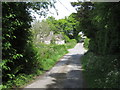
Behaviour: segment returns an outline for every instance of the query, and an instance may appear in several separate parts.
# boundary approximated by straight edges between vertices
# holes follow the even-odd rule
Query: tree
[[[75,18],[75,13],[72,13],[68,18],[67,20],[69,24],[70,22],[71,27],[72,25],[71,31],[73,36],[72,37],[72,38],[77,40],[79,42],[80,37],[78,35],[80,31],[81,30],[77,27],[79,27],[79,23]]]
[[[94,25],[92,23],[92,17],[91,19],[92,15],[92,12],[94,8],[93,3],[89,2],[71,2],[72,6],[73,6],[77,8],[77,13],[75,13],[76,19],[77,20],[79,21],[79,27],[77,27],[81,30],[80,31],[84,32],[85,35],[90,38],[94,38],[96,30],[94,27]]]
[[[29,29],[31,26],[32,18],[30,12],[30,8],[34,10],[40,15],[46,15],[46,9],[48,12],[48,5],[53,6],[52,2],[38,2],[34,3],[26,2],[2,2],[2,38],[2,43],[3,41],[2,48],[2,62],[3,60],[2,65],[3,69],[2,71],[3,83],[7,82],[8,80],[12,79],[20,73],[29,73],[34,71],[35,67],[37,64],[36,52],[32,43],[32,33],[30,29]],[[42,10],[40,12],[36,11],[38,10]]]
[[[120,84],[118,77],[119,79],[120,77],[120,43],[119,38],[120,40],[120,29],[119,31],[120,25],[120,4],[119,2],[115,2],[99,3],[101,2],[92,3],[92,6],[90,6],[88,2],[85,2],[81,3],[72,3],[74,4],[78,6],[79,6],[78,9],[77,14],[76,14],[79,19],[78,19],[80,22],[80,28],[84,33],[90,40],[89,45],[89,49],[85,56],[86,59],[84,59],[86,65],[84,65],[86,69],[86,71],[89,71],[89,75],[97,76],[96,78],[92,80],[95,86],[92,87],[98,86],[96,87],[101,88],[101,87],[110,88],[120,88],[119,84]],[[92,57],[92,58],[89,57],[93,56]],[[91,9],[88,8],[90,7]],[[112,74],[110,73],[113,72]],[[99,74],[98,76],[96,75]]]
[[[63,18],[65,19],[54,20],[56,19],[53,17],[48,17],[46,20],[48,23],[50,27],[50,30],[54,32],[56,34],[60,33],[64,33],[66,35],[70,38],[73,39],[77,39],[78,41],[78,33],[81,31],[77,28],[79,24],[79,22],[73,18],[75,17],[74,14],[72,14],[68,17]]]
[[[34,43],[42,42],[44,38],[45,37],[49,35],[50,31],[50,29],[48,23],[44,20],[43,19],[41,23],[40,21],[35,21],[34,25],[33,23],[32,29],[31,27],[34,37]]]
[[[109,54],[114,52],[115,53],[119,52],[118,47],[119,49],[118,45],[119,45],[118,39],[119,37],[118,32],[119,32],[117,28],[119,27],[119,22],[117,20],[119,17],[119,13],[115,13],[115,12],[119,12],[120,11],[116,8],[119,8],[119,3],[99,3],[83,2],[73,2],[72,5],[77,7],[77,10],[76,17],[80,23],[79,22],[79,27],[84,33],[89,39],[90,37],[90,41],[89,50],[96,53],[103,54],[103,55],[105,54]],[[115,40],[112,40],[112,38],[115,38]],[[112,27],[115,26],[114,28]]]
[[[118,3],[95,3],[96,10],[95,8],[94,13],[93,23],[98,22],[94,25],[98,26],[96,27],[98,30],[96,34],[96,39],[99,39],[99,41],[97,41],[97,44],[99,48],[98,52],[102,54],[113,54],[113,53],[115,54],[120,52],[120,48],[119,46],[120,44],[119,39],[120,33],[119,28],[120,24],[119,19],[120,14],[119,12],[120,10],[118,9],[120,6],[120,4]],[[100,47],[101,46],[103,47]]]
[[[50,30],[54,32],[56,34],[60,33],[61,28],[59,24],[58,25],[58,21],[53,17],[51,16],[47,18],[46,21],[49,25]]]

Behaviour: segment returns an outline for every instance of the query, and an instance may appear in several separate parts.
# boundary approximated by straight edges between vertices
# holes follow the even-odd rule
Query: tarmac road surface
[[[86,88],[86,84],[83,77],[82,72],[81,64],[80,59],[80,58],[86,51],[83,47],[83,43],[78,43],[74,48],[70,49],[68,49],[69,53],[63,56],[60,60],[51,70],[47,72],[42,76],[38,78],[32,83],[25,87],[26,88],[46,88],[46,90],[50,88]]]

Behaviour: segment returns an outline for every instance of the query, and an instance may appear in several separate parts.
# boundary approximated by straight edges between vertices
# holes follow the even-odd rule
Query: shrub
[[[48,45],[46,44],[40,43],[34,46],[34,44],[31,48],[32,48],[34,49],[30,49],[30,47],[28,47],[26,51],[29,52],[26,56],[29,56],[25,58],[29,59],[30,60],[26,60],[26,65],[24,62],[24,66],[26,66],[23,68],[27,69],[23,72],[19,73],[20,74],[13,76],[15,77],[11,76],[12,78],[5,83],[3,84],[5,85],[0,87],[5,88],[11,88],[20,87],[28,82],[33,79],[35,79],[32,77],[36,77],[36,76],[41,74],[53,67],[59,59],[59,58],[68,52],[67,49],[73,47],[74,47],[75,43],[76,45],[76,40],[71,40],[69,43],[68,45],[68,43],[64,45],[60,45],[52,44]],[[31,57],[29,55],[33,53],[32,52],[36,53],[36,55],[33,55],[35,56],[31,58],[34,58],[34,62],[31,62],[30,64]],[[31,68],[32,66],[32,70]]]
[[[65,46],[63,45],[56,45],[52,44],[48,45],[43,44],[45,45],[41,48],[42,47],[38,47],[39,54],[38,52],[38,54],[40,58],[41,68],[44,70],[49,70],[56,62],[60,57],[66,53],[67,53],[67,50]]]
[[[89,40],[89,38],[85,38],[84,41],[84,48],[87,49],[88,49],[89,43],[90,38]]]
[[[91,88],[120,88],[120,83],[118,78],[120,77],[120,71],[118,71],[118,61],[117,59],[119,58],[118,55],[107,55],[103,56],[99,55],[101,56],[96,55],[91,52],[89,52],[87,53],[83,56],[81,60],[82,60],[82,68],[85,70],[83,71],[85,76],[88,83],[88,87]]]
[[[74,39],[72,39],[67,43],[66,44],[67,49],[72,48],[76,45],[77,41]]]
[[[70,39],[67,35],[63,34],[63,35],[65,42],[66,43],[70,42]]]

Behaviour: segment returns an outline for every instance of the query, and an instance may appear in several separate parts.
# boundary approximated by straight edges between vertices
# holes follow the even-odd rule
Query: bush
[[[76,45],[77,41],[74,39],[72,39],[67,43],[66,44],[67,49],[72,48]]]
[[[82,39],[81,35],[78,35],[76,38],[77,42],[80,42],[81,38]]]
[[[89,40],[89,38],[85,38],[84,41],[84,48],[87,49],[88,49],[89,43],[90,38]]]
[[[91,52],[89,52],[87,53],[83,56],[81,60],[82,60],[82,68],[85,70],[83,71],[88,84],[88,87],[91,88],[120,88],[120,83],[118,78],[120,77],[120,71],[118,71],[118,61],[117,59],[119,58],[118,55],[112,55],[98,56],[97,54],[97,56]]]
[[[36,76],[41,74],[53,67],[59,59],[60,57],[69,52],[66,50],[69,48],[75,47],[73,46],[76,44],[76,40],[70,40],[70,42],[64,45],[60,45],[52,44],[48,45],[41,43],[38,44],[34,46],[31,47],[35,49],[34,50],[29,48],[26,49],[27,52],[29,52],[26,58],[30,59],[30,60],[26,60],[26,65],[24,62],[24,66],[26,67],[24,67],[26,70],[13,77],[11,78],[13,79],[9,80],[5,83],[3,84],[5,85],[0,87],[7,88],[13,88],[20,87],[27,83],[33,79],[35,79],[32,77],[36,77]],[[31,57],[29,55],[33,53],[31,52],[35,52],[37,54],[35,55],[34,56],[34,62],[32,62],[30,63]],[[31,68],[32,66],[32,70]],[[32,50],[34,51],[31,51]]]
[[[41,49],[41,45],[39,48],[38,46],[38,56],[40,57],[40,61],[42,70],[49,70],[56,62],[60,57],[66,53],[67,53],[67,50],[65,46],[63,45],[53,45],[55,44],[45,45],[44,43],[44,47],[43,45]]]
[[[70,42],[70,39],[67,35],[63,34],[62,34],[64,38],[65,42],[66,43]]]

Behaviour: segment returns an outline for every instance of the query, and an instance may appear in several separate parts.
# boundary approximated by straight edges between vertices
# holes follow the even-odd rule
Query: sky
[[[50,8],[50,12],[54,13],[52,14],[50,13],[46,16],[52,16],[56,18],[57,19],[62,19],[66,16],[69,16],[71,13],[76,12],[75,8],[71,6],[70,2],[78,1],[76,0],[56,0],[57,2],[56,1],[55,6],[58,11],[58,16],[57,14],[55,10],[56,9]],[[42,17],[41,19],[39,16],[40,15],[34,14],[35,15],[37,20],[41,20],[45,18]]]

